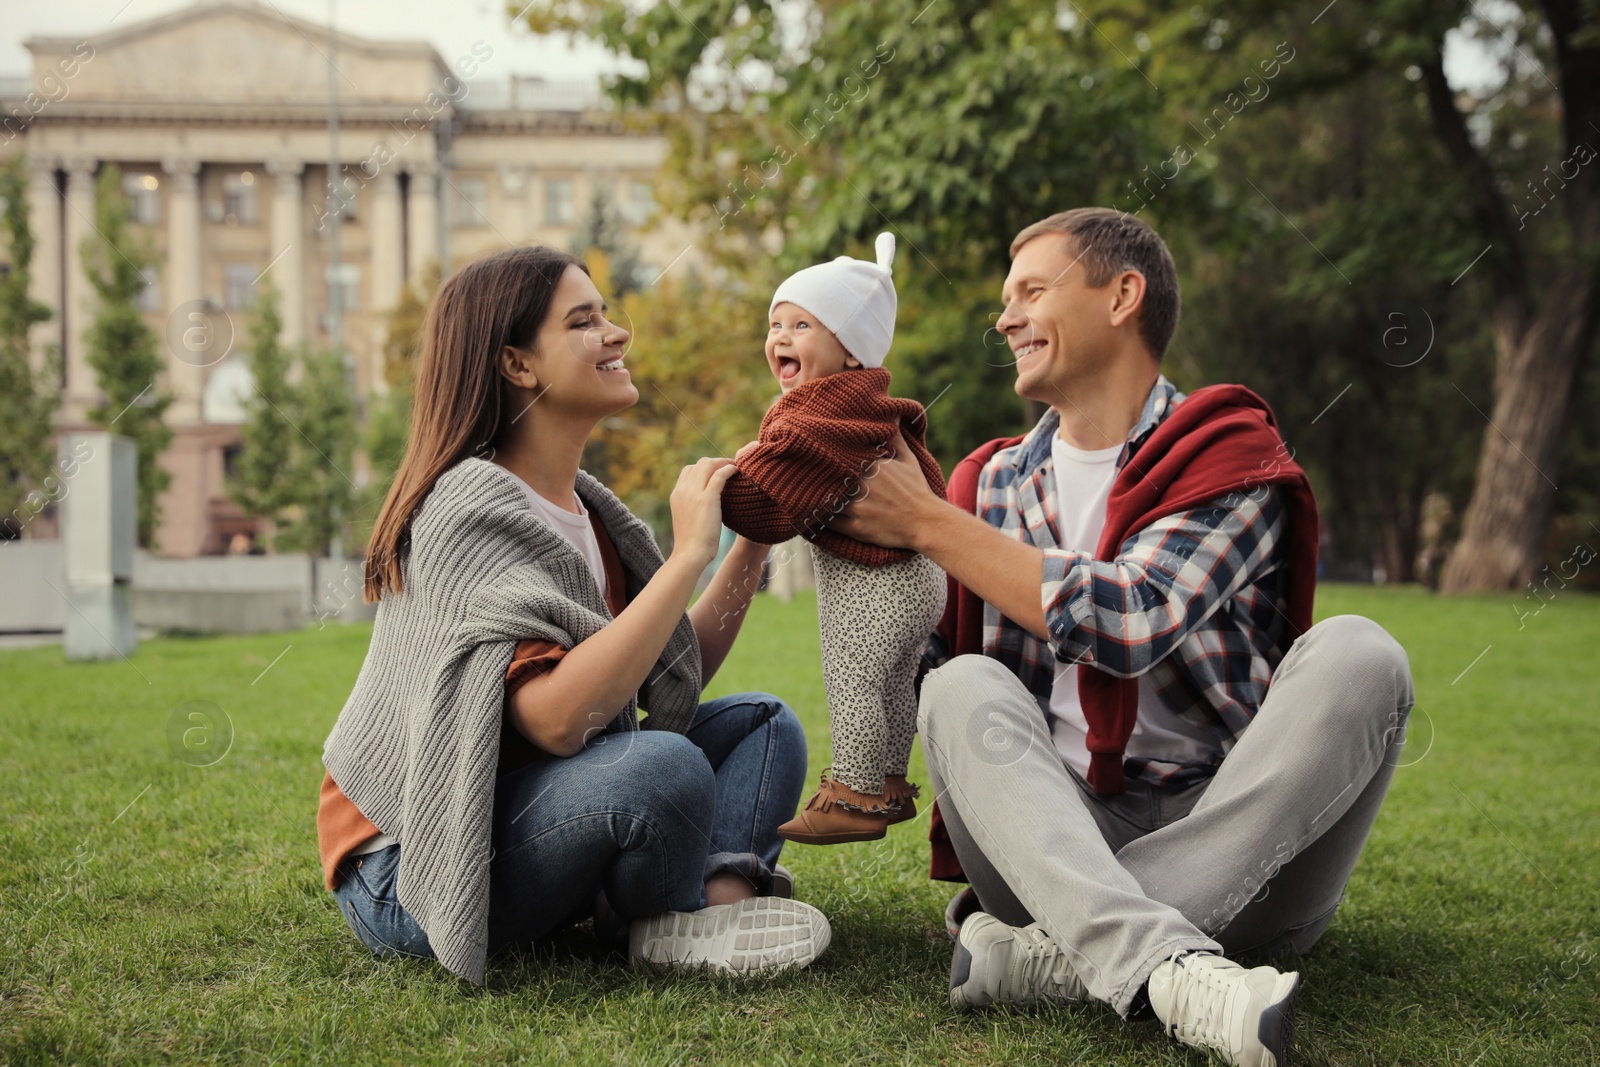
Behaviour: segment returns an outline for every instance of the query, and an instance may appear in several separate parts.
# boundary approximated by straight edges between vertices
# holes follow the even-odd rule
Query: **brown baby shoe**
[[[832,779],[828,773],[824,772],[818,789],[796,817],[778,827],[778,834],[787,840],[809,844],[829,844],[881,839],[885,836],[891,810],[884,796],[860,793]]]
[[[914,819],[917,813],[915,800],[920,794],[920,789],[917,785],[910,783],[904,775],[889,775],[885,777],[884,795],[891,808],[891,813],[888,818],[888,824],[892,825]]]

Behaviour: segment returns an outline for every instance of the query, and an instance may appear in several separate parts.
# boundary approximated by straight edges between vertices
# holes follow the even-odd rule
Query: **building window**
[[[655,217],[656,209],[652,183],[642,180],[629,181],[629,195],[624,207],[624,214],[630,224],[636,226],[643,226]]]
[[[159,178],[151,174],[125,174],[122,180],[122,187],[128,204],[130,221],[137,224],[152,225],[158,223],[159,187]]]
[[[153,266],[148,266],[140,269],[146,285],[137,298],[138,309],[143,312],[156,312],[160,310],[160,298],[159,277],[157,268]]]
[[[576,220],[573,181],[569,178],[550,178],[545,182],[546,198],[546,224],[557,226],[565,226],[574,224]]]
[[[488,225],[487,204],[487,184],[485,179],[465,177],[451,180],[455,190],[454,204],[455,208],[454,226],[462,228],[471,228],[482,227]]]
[[[259,218],[256,178],[252,172],[246,171],[235,174],[225,174],[222,179],[224,223],[228,225],[256,225]]]
[[[248,264],[228,264],[225,268],[225,307],[230,310],[241,310],[250,308],[254,301],[254,282],[261,272],[258,267]]]
[[[329,287],[329,307],[331,312],[335,289],[338,293],[341,314],[346,315],[359,310],[360,268],[357,264],[341,263],[336,270],[331,264],[327,269],[327,275]]]

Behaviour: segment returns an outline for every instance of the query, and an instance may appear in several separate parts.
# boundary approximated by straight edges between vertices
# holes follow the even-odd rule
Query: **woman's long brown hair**
[[[365,562],[364,603],[378,602],[384,591],[402,592],[402,561],[409,550],[411,522],[441,474],[465,457],[485,452],[497,439],[501,426],[504,391],[498,365],[503,346],[531,347],[550,307],[555,289],[569,266],[588,270],[576,256],[551,248],[535,246],[509,249],[466,265],[444,282],[427,313],[416,381],[412,420],[406,451],[375,523]]]

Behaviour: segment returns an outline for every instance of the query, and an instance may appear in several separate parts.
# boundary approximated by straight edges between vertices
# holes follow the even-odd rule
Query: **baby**
[[[876,239],[876,264],[844,257],[804,269],[782,282],[772,298],[765,355],[783,393],[763,419],[758,440],[741,449],[722,497],[725,525],[757,542],[778,543],[800,534],[814,545],[823,671],[833,742],[833,766],[798,816],[778,829],[786,839],[815,845],[883,838],[890,824],[913,818],[919,789],[905,779],[918,710],[913,684],[922,646],[943,612],[947,583],[942,569],[920,554],[866,544],[826,529],[829,522],[864,490],[876,461],[893,457],[892,437],[899,431],[937,495],[946,492],[940,468],[924,445],[925,412],[917,402],[888,396],[890,373],[882,368],[893,338],[897,299],[890,273],[896,242],[887,232]]]

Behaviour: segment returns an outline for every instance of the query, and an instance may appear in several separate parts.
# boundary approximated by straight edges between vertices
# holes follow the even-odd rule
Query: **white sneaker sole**
[[[629,935],[629,954],[635,965],[646,964],[744,974],[762,973],[807,966],[824,952],[831,941],[831,929],[823,913],[802,902],[774,897],[756,897],[694,913],[670,912],[632,923]]]

